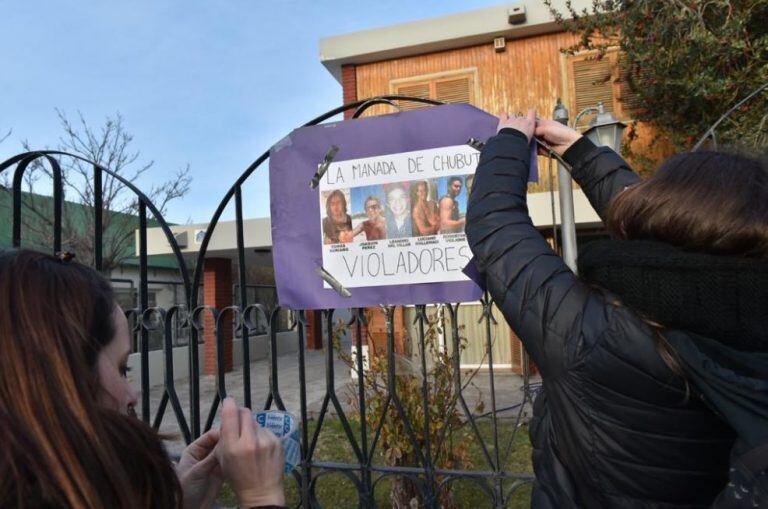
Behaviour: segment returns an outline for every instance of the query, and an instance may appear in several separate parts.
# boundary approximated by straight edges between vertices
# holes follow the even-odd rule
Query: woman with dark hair
[[[491,295],[541,371],[543,390],[536,400],[530,429],[536,478],[532,506],[538,508],[597,507],[709,507],[729,481],[729,462],[768,443],[768,172],[762,163],[745,157],[710,152],[678,155],[668,160],[653,177],[643,183],[619,156],[607,148],[599,148],[576,132],[554,121],[536,119],[532,109],[526,118],[501,117],[498,134],[483,149],[468,207],[466,235]],[[532,225],[526,207],[529,143],[535,132],[572,166],[572,174],[615,239],[590,243],[579,252],[580,279],[569,270]],[[743,498],[754,504],[756,493],[741,485]]]
[[[278,440],[267,430],[240,428],[241,415],[232,401],[226,400],[223,407],[221,441],[218,430],[208,431],[185,450],[175,471],[155,431],[131,415],[137,398],[127,379],[127,360],[131,349],[127,321],[117,305],[109,284],[95,271],[71,260],[71,254],[55,257],[27,250],[0,252],[0,427],[3,436],[0,451],[0,507],[142,508],[211,507],[225,475],[245,506],[282,504],[282,450]],[[251,470],[239,472],[232,465],[247,465]],[[246,439],[250,440],[250,447],[239,446]],[[238,432],[224,434],[237,427]]]

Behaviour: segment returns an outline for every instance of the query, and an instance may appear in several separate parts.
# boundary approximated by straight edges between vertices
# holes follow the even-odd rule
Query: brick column
[[[386,314],[380,307],[376,308],[366,308],[369,313],[368,333],[368,347],[373,350],[372,354],[387,356],[388,336],[386,321]],[[400,354],[405,354],[407,350],[405,338],[404,315],[404,310],[403,306],[396,306],[393,317],[394,347],[395,353]]]
[[[204,263],[204,304],[220,310],[233,304],[232,297],[232,265],[230,260],[225,258],[207,258]],[[204,371],[206,375],[216,374],[216,346],[215,323],[210,313],[206,313],[204,324],[204,349],[205,353],[204,360]],[[223,355],[225,371],[231,371],[233,362],[233,329],[231,320],[227,319],[222,322],[222,329],[224,348]]]
[[[322,339],[323,335],[322,315],[320,311],[307,310],[305,313],[307,324],[305,331],[306,345],[306,350],[318,350],[322,349],[323,345]]]
[[[355,322],[352,326],[352,337],[353,341],[352,344],[356,346],[360,346],[361,344],[367,346],[368,329],[366,324],[361,324],[360,328],[362,337],[358,337],[357,331],[359,326]]]
[[[518,375],[523,375],[523,361],[525,350],[523,344],[511,328],[509,328],[511,355],[512,372]],[[538,368],[534,362],[529,359],[530,376],[538,373]]]
[[[345,104],[353,102],[358,100],[357,90],[356,69],[355,65],[350,64],[342,66],[343,103]],[[344,112],[344,118],[346,119],[351,118],[354,113],[355,109],[350,109]]]

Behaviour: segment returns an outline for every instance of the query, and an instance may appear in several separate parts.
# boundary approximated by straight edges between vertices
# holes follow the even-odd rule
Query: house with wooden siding
[[[450,103],[468,103],[493,114],[523,111],[533,106],[541,116],[550,117],[558,97],[567,106],[572,120],[581,110],[601,103],[624,123],[631,123],[634,104],[626,79],[622,79],[621,57],[618,51],[609,51],[603,59],[592,53],[568,54],[562,51],[577,42],[577,36],[564,31],[540,0],[529,0],[482,9],[325,38],[320,41],[320,61],[341,84],[345,103],[381,95],[398,94],[433,99]],[[552,239],[553,225],[559,224],[559,199],[557,195],[556,168],[551,169],[549,159],[540,158],[540,182],[529,184],[528,206],[534,223],[548,239]],[[478,320],[482,312],[481,305],[460,306],[459,321],[466,326],[467,348],[462,354],[462,364],[467,367],[478,367],[486,363],[485,344],[471,339],[486,337]],[[520,371],[522,346],[500,316],[496,316],[499,323],[494,332],[493,356],[495,366]],[[575,185],[574,200],[578,242],[583,243],[604,234],[600,220],[581,191]],[[383,315],[374,313],[368,332],[375,342],[385,341]],[[400,320],[397,329],[408,335],[412,311],[407,308],[395,316]],[[397,112],[389,104],[370,107],[363,115],[379,115]],[[591,7],[591,0],[573,0],[576,10]],[[401,109],[428,107],[424,104],[400,102]],[[578,128],[585,128],[592,116],[586,115]],[[555,7],[565,8],[565,1],[554,1]]]

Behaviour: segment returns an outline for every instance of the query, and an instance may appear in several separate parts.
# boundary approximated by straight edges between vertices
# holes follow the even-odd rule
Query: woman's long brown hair
[[[675,155],[666,160],[653,177],[626,189],[614,198],[608,210],[606,227],[614,237],[624,240],[651,240],[663,242],[687,251],[719,255],[768,258],[768,166],[765,161],[730,153],[702,151]],[[678,376],[685,377],[685,371],[677,353],[662,334],[664,325],[649,319],[645,320],[653,330],[657,351],[667,366]]]
[[[99,386],[95,364],[100,351],[113,337],[112,312],[115,301],[109,285],[98,273],[82,265],[32,251],[21,250],[0,253],[0,429],[2,433],[0,452],[0,507],[52,507],[97,508],[176,507],[181,505],[181,491],[170,462],[155,432],[136,419],[100,407],[97,403]]]
[[[768,171],[765,162],[735,154],[703,151],[675,155],[666,160],[653,177],[621,192],[612,202],[608,212],[607,228],[616,237],[627,240],[654,240],[667,243],[687,251],[720,255],[746,256],[768,258]]]

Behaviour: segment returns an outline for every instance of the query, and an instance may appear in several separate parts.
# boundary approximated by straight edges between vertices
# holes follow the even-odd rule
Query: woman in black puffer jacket
[[[492,297],[540,369],[544,390],[535,402],[531,433],[536,478],[532,506],[536,508],[602,507],[708,507],[728,482],[729,456],[733,447],[743,451],[768,442],[768,174],[764,165],[748,158],[716,153],[683,154],[667,161],[654,178],[642,182],[620,157],[608,148],[599,148],[574,131],[556,122],[536,119],[532,110],[526,118],[501,118],[498,135],[488,141],[482,153],[468,205],[466,235]],[[591,243],[579,253],[581,280],[570,271],[533,226],[526,207],[529,143],[534,131],[570,163],[574,177],[616,240]]]

